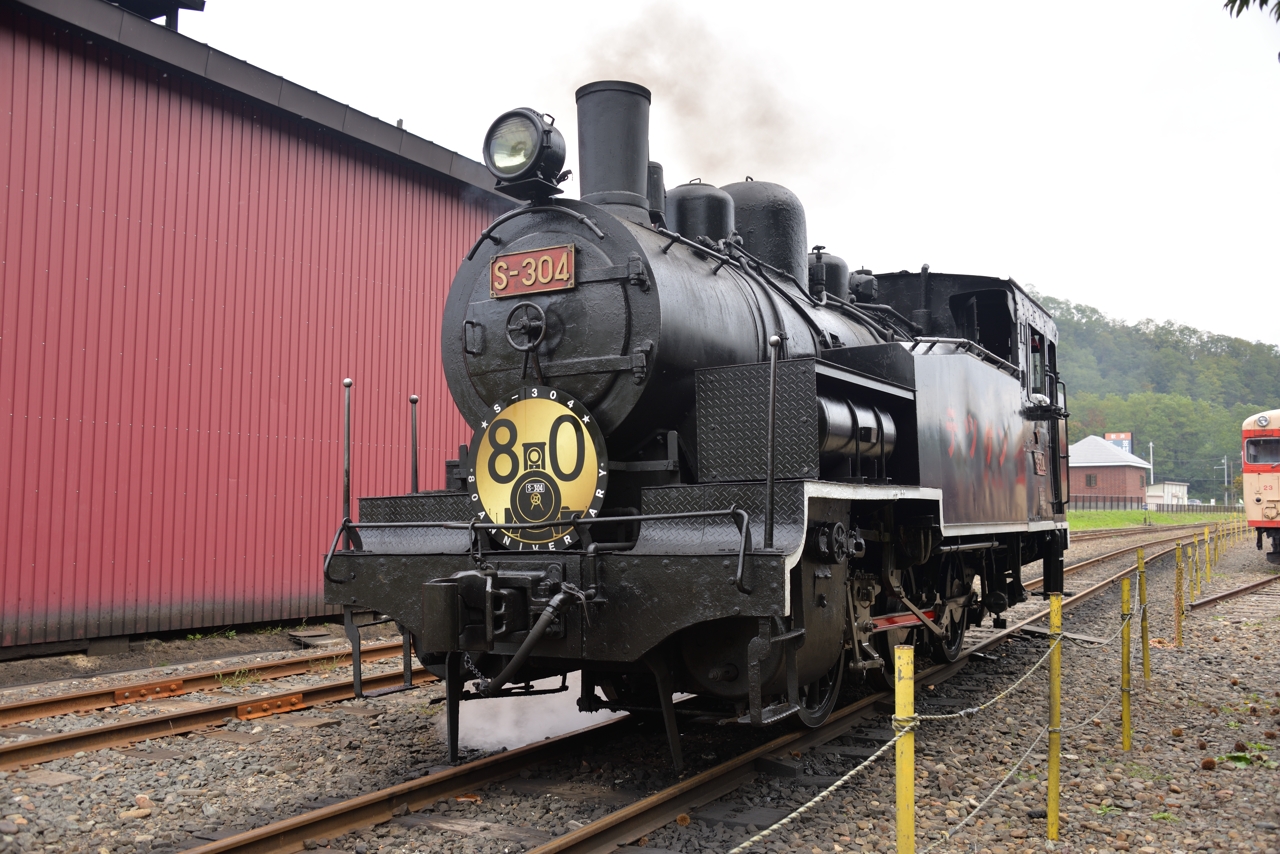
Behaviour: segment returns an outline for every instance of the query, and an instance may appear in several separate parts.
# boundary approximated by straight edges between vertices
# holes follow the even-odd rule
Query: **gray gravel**
[[[1275,852],[1280,848],[1278,782],[1267,732],[1280,728],[1280,664],[1280,604],[1263,599],[1196,613],[1188,619],[1184,649],[1154,648],[1152,685],[1135,678],[1133,752],[1119,750],[1118,703],[1093,716],[1118,687],[1118,643],[1102,647],[1067,645],[1064,654],[1064,726],[1085,725],[1064,735],[1062,839],[1053,850],[1074,852],[1238,850]],[[155,740],[136,752],[102,751],[46,763],[22,772],[0,774],[0,852],[167,852],[207,841],[200,837],[265,824],[343,798],[413,779],[445,764],[437,685],[376,700],[350,702],[254,722],[229,722],[217,731]],[[660,732],[652,730],[586,754],[573,756],[410,817],[310,845],[354,852],[521,852],[673,781]],[[1045,726],[1046,676],[1037,673],[1023,690],[985,714],[949,724],[926,724],[917,737],[917,850],[921,852],[973,810]],[[882,763],[756,851],[894,851],[892,760]],[[1044,743],[988,806],[937,851],[1004,853],[1046,850],[1044,818],[1029,817],[1044,806]],[[992,696],[1027,670],[1047,648],[1044,638],[1022,637],[1001,646],[989,659],[972,663],[961,676],[919,692],[921,710],[944,712]],[[731,821],[701,820],[696,812],[688,825],[674,822],[644,840],[651,851],[726,851],[756,830]],[[762,811],[793,809],[821,790],[801,781],[762,776],[720,802]],[[746,728],[687,725],[685,744],[696,773],[762,737]],[[1110,593],[1067,615],[1067,631],[1106,637],[1118,626],[1118,593]],[[1250,543],[1229,553],[1213,584],[1214,592],[1266,574],[1266,564]],[[1170,638],[1171,571],[1159,564],[1151,570],[1152,637]],[[799,759],[806,775],[838,775],[857,763],[850,757],[811,750]],[[138,711],[124,712],[33,722],[36,727],[84,726]],[[283,690],[290,679],[235,690],[236,695]],[[246,745],[219,739],[220,732],[262,738]],[[1216,760],[1234,752],[1237,740],[1246,746],[1239,763]],[[1215,770],[1201,770],[1201,761],[1213,757]],[[1116,546],[1086,542],[1100,553]],[[847,737],[838,746],[866,744]],[[1135,622],[1135,668],[1140,666]]]

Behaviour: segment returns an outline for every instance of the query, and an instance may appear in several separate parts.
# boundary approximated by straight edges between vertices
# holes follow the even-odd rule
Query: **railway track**
[[[1136,526],[1123,528],[1105,529],[1092,529],[1084,531],[1071,533],[1071,542],[1083,542],[1122,536],[1152,533],[1159,531],[1166,533],[1178,531],[1193,531],[1202,532],[1205,527],[1213,528],[1213,524],[1199,523],[1189,523],[1185,525],[1169,526]]]
[[[64,694],[0,705],[0,727],[61,715],[76,714],[141,702],[171,698],[191,693],[221,689],[230,680],[269,681],[351,664],[351,653],[346,651],[294,657],[275,661],[226,667],[193,674]],[[402,643],[398,641],[362,646],[362,659],[367,662],[393,657],[402,654]]]
[[[12,770],[85,751],[126,746],[146,739],[183,734],[219,725],[228,717],[249,720],[305,709],[321,704],[354,699],[354,684],[346,679],[266,696],[243,697],[220,703],[203,703],[198,707],[111,724],[107,724],[0,744],[0,770]],[[400,670],[391,673],[363,677],[363,689],[366,694],[385,693],[404,685],[404,675]],[[435,677],[420,669],[414,669],[412,679],[415,686],[435,682]]]
[[[1200,599],[1190,605],[1190,610],[1194,612],[1220,603],[1228,600],[1258,592],[1280,579],[1280,574],[1269,578],[1264,579],[1229,590],[1215,595]]]
[[[191,850],[192,854],[278,854],[300,850],[308,840],[334,836],[387,821],[397,816],[517,775],[522,769],[545,763],[603,740],[617,740],[633,726],[633,718],[625,717],[528,745],[218,840]],[[534,854],[609,852],[678,817],[731,792],[756,776],[756,761],[777,754],[796,753],[831,741],[845,734],[892,698],[888,692],[879,692],[836,710],[821,727],[782,734],[729,760],[542,844]],[[1048,608],[1032,600],[1008,610],[1009,626],[973,637],[956,662],[924,669],[916,675],[917,682],[937,683],[959,672],[971,656],[996,646],[1013,634],[1047,617]],[[1064,600],[1064,608],[1071,608],[1097,595],[1138,569],[1136,564],[1106,576]],[[1064,572],[1074,575],[1135,550],[1136,545],[1069,566]],[[1175,551],[1169,548],[1146,556],[1149,564]],[[1156,545],[1177,537],[1171,536],[1144,545]]]

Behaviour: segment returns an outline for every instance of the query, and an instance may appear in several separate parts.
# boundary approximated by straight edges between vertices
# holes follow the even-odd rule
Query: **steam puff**
[[[568,676],[568,690],[557,694],[518,698],[499,698],[469,701],[461,705],[459,740],[461,746],[485,750],[509,749],[593,725],[623,714],[604,711],[590,714],[579,713],[576,702],[580,694],[580,674],[575,673]],[[549,679],[533,683],[536,689],[551,689],[559,686],[559,679]],[[442,721],[440,735],[443,740],[444,733]]]
[[[822,129],[814,120],[821,112],[806,115],[798,98],[782,93],[763,69],[771,68],[778,59],[729,44],[705,25],[669,2],[647,5],[639,17],[593,39],[580,82],[615,78],[639,83],[653,91],[653,113],[675,112],[674,127],[680,162],[690,167],[695,175],[668,176],[669,185],[696,177],[715,183],[739,182],[747,173],[762,180],[777,180],[816,168]],[[662,153],[650,151],[655,160],[663,160]]]

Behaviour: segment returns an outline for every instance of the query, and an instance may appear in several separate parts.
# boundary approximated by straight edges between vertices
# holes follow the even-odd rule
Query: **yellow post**
[[[1131,610],[1130,579],[1126,577],[1121,580],[1121,601],[1122,609],[1121,648],[1122,736],[1122,749],[1127,752],[1131,749],[1131,705],[1130,701],[1131,687],[1131,639],[1130,624]]]
[[[1060,787],[1061,695],[1061,644],[1062,622],[1062,593],[1050,593],[1050,639],[1051,643],[1050,664],[1050,706],[1049,710],[1047,836],[1050,840],[1058,840]]]
[[[914,816],[915,795],[914,766],[914,733],[907,729],[896,744],[896,821],[898,854],[914,854],[914,837],[915,833]],[[894,647],[895,661],[895,694],[896,706],[895,723],[898,728],[909,727],[914,721],[914,678],[913,647],[909,645],[899,645]]]
[[[1148,615],[1147,610],[1146,575],[1144,550],[1140,547],[1137,551],[1139,596],[1142,656],[1144,681],[1149,683],[1151,676]]]
[[[1187,564],[1191,575],[1188,581],[1189,602],[1194,603],[1198,597],[1199,573],[1199,545],[1198,534],[1193,536],[1193,544],[1187,547]]]
[[[1189,598],[1187,601],[1187,611],[1190,612],[1190,603],[1196,602],[1196,595],[1193,594],[1192,585],[1197,582],[1194,576],[1187,579],[1187,593]],[[1192,548],[1188,544],[1187,551],[1187,567],[1189,572],[1197,572],[1196,563],[1196,554],[1192,553]]]
[[[1175,544],[1176,569],[1175,580],[1174,623],[1175,633],[1175,642],[1178,647],[1183,647],[1182,629],[1183,607],[1183,548],[1180,541]]]
[[[1204,530],[1204,536],[1205,554],[1203,564],[1204,578],[1206,584],[1211,577],[1211,573],[1212,555],[1210,549],[1210,530],[1207,525]]]

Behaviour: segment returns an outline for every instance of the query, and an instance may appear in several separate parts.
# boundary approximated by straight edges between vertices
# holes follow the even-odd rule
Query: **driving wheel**
[[[800,686],[800,698],[798,716],[799,720],[809,727],[817,727],[826,721],[834,708],[841,688],[845,662],[845,653],[842,649],[831,669],[813,682]]]

